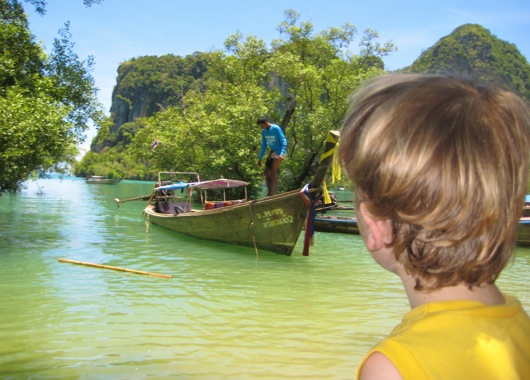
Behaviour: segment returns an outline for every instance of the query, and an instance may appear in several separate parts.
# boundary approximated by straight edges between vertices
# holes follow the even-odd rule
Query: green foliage
[[[26,16],[19,1],[15,0],[0,1],[0,40],[2,47],[0,54],[0,166],[0,191],[17,191],[23,182],[34,175],[43,175],[47,170],[64,171],[67,167],[67,163],[74,161],[76,152],[75,145],[84,139],[83,133],[89,120],[97,122],[102,114],[96,101],[92,78],[89,73],[91,64],[88,60],[82,63],[74,53],[67,27],[61,33],[61,39],[56,41],[52,53],[47,57],[29,31]],[[35,1],[34,4],[44,6],[45,2]]]
[[[0,55],[0,94],[5,96],[5,90],[11,86],[18,86],[33,90],[39,77],[42,73],[44,64],[43,59],[44,59],[42,50],[35,42],[28,28],[28,23],[22,7],[17,1],[0,1],[0,14],[1,18],[0,31],[0,45],[2,48]]]
[[[111,178],[123,178],[125,172],[135,174],[135,170],[140,170],[139,177],[142,178],[145,176],[145,170],[143,165],[139,165],[128,158],[115,149],[113,150],[109,149],[102,153],[87,152],[82,161],[75,164],[74,166],[74,170],[77,176],[84,177],[95,175],[103,176]],[[108,166],[108,162],[113,162],[112,166]],[[134,179],[134,175],[130,177]]]
[[[299,22],[297,12],[288,9],[285,20],[278,29],[282,37],[272,42],[271,49],[261,40],[252,36],[244,38],[239,32],[226,39],[224,52],[219,51],[180,58],[171,56],[138,58],[127,61],[120,66],[117,86],[114,92],[113,105],[115,125],[100,129],[97,141],[92,145],[100,151],[101,161],[88,154],[76,168],[76,175],[97,174],[104,175],[105,168],[123,169],[127,178],[153,179],[158,171],[198,171],[203,179],[223,177],[246,180],[255,186],[251,191],[256,195],[263,180],[262,169],[256,165],[261,141],[261,130],[256,124],[258,115],[265,115],[282,126],[289,141],[287,159],[282,165],[280,176],[280,190],[299,188],[311,177],[318,163],[327,133],[330,129],[339,129],[347,107],[348,96],[362,80],[382,72],[381,57],[395,50],[393,43],[379,44],[377,32],[366,30],[360,43],[362,55],[352,55],[348,49],[356,36],[356,28],[348,24],[316,34],[310,21]],[[154,150],[150,147],[155,138],[160,142]],[[138,166],[126,166],[125,162],[135,162]],[[142,103],[139,99],[148,97],[149,101]],[[136,113],[133,123],[129,119]]]
[[[312,174],[318,163],[328,129],[339,129],[348,105],[347,98],[360,81],[381,72],[380,66],[365,63],[375,61],[391,50],[392,44],[382,47],[374,42],[376,36],[372,32],[371,49],[364,52],[373,56],[354,56],[344,49],[351,44],[355,35],[355,28],[349,25],[315,34],[311,22],[298,23],[298,15],[293,11],[287,11],[287,19],[280,27],[280,32],[287,38],[274,41],[272,50],[268,51],[264,42],[252,36],[245,39],[238,33],[227,38],[225,44],[226,52],[209,53],[207,72],[200,86],[191,86],[178,104],[143,120],[141,129],[135,126],[133,143],[127,146],[124,154],[133,156],[151,170],[198,171],[205,180],[221,176],[245,180],[255,185],[254,193],[263,180],[262,169],[256,166],[262,131],[255,123],[259,115],[267,115],[284,128],[289,142],[287,159],[282,166],[280,181],[281,189],[286,190],[300,187]],[[153,151],[150,147],[156,137],[160,144]],[[133,88],[133,77],[128,73],[128,87]],[[128,63],[131,67],[121,68],[130,72],[135,65]]]
[[[406,70],[413,72],[453,72],[469,74],[517,92],[526,99],[530,99],[530,66],[525,58],[513,44],[500,40],[483,27],[475,24],[465,24],[456,29],[448,36],[441,39],[433,46],[427,50]]]
[[[343,28],[337,28],[314,35],[312,24],[308,22],[297,24],[298,16],[295,11],[287,11],[287,19],[280,28],[280,32],[286,35],[286,40],[279,39],[274,42],[275,53],[269,63],[273,72],[281,78],[288,98],[294,101],[295,107],[286,132],[289,142],[287,159],[284,164],[280,179],[281,188],[286,189],[299,188],[311,176],[319,161],[319,159],[328,130],[339,129],[348,106],[347,101],[349,95],[364,79],[382,72],[378,67],[372,67],[364,63],[379,57],[383,53],[376,47],[365,53],[376,54],[371,58],[357,57],[342,48],[350,45],[355,37],[356,29],[347,23]]]
[[[0,166],[3,170],[0,174],[0,191],[15,191],[35,171],[46,171],[54,168],[58,157],[65,160],[71,157],[73,145],[69,146],[67,136],[70,126],[64,122],[68,109],[64,106],[57,103],[36,85],[34,93],[17,86],[13,86],[5,90],[5,96],[0,96],[0,161]],[[43,87],[48,87],[50,83],[42,82]]]
[[[70,109],[68,120],[74,127],[72,130],[75,138],[82,142],[84,141],[84,133],[88,127],[88,122],[93,121],[95,125],[99,125],[104,118],[101,104],[97,101],[97,93],[94,80],[90,73],[94,65],[94,59],[90,56],[85,60],[80,60],[78,56],[74,51],[74,45],[71,41],[71,35],[69,31],[69,23],[66,23],[64,28],[59,31],[60,38],[54,39],[54,48],[45,63],[46,74],[52,81],[52,96],[63,104],[68,105]]]

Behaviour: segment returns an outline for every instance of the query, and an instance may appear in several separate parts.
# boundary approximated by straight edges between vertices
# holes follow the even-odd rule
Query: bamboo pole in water
[[[166,278],[172,278],[171,275],[160,274],[156,273],[130,269],[119,267],[87,262],[59,258],[58,261],[61,262],[76,264],[101,268],[122,271],[129,272],[138,274],[149,275]]]

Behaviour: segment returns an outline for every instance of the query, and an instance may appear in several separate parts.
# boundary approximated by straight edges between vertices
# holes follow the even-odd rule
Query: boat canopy
[[[174,183],[157,187],[156,190],[171,190],[182,189],[187,187],[193,185],[193,183],[183,182],[178,182]]]
[[[188,184],[191,186],[202,190],[213,189],[220,189],[233,188],[245,186],[248,186],[248,183],[243,181],[238,180],[228,179],[221,178],[221,179],[210,180],[208,181],[204,181]]]
[[[205,181],[195,182],[178,182],[171,184],[160,186],[155,189],[158,190],[171,190],[182,189],[187,187],[191,187],[203,190],[214,189],[223,189],[240,187],[244,186],[248,186],[247,182],[239,180],[227,179],[223,178],[219,179]]]

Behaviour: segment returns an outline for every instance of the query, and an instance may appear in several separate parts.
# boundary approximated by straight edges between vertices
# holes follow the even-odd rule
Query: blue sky
[[[530,0],[403,0],[399,1],[381,0],[267,0],[103,0],[101,4],[86,8],[81,0],[48,0],[47,13],[43,16],[36,14],[31,5],[25,4],[32,32],[48,52],[59,29],[69,20],[76,53],[83,59],[90,55],[95,57],[95,68],[93,73],[99,92],[99,99],[108,113],[110,108],[112,91],[115,84],[119,64],[131,58],[146,55],[158,55],[171,54],[183,56],[194,52],[221,49],[227,37],[239,31],[245,36],[256,36],[270,45],[272,40],[279,37],[277,27],[284,19],[284,11],[290,8],[298,12],[302,21],[308,20],[313,23],[315,32],[341,26],[346,22],[358,27],[358,35],[351,48],[354,52],[363,30],[370,28],[379,32],[381,42],[392,40],[397,46],[399,51],[384,59],[387,70],[394,70],[409,65],[426,49],[461,25],[468,23],[478,23],[502,40],[515,44],[525,57],[530,61]],[[94,134],[93,130],[89,135],[89,141]]]

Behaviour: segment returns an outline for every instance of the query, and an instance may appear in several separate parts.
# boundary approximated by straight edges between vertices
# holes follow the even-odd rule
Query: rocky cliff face
[[[110,136],[99,144],[92,144],[91,151],[99,152],[106,147],[111,147],[119,143],[119,137],[116,136],[120,127],[126,123],[133,122],[140,117],[150,117],[155,113],[169,106],[178,106],[184,95],[190,88],[200,86],[202,77],[207,71],[207,53],[197,53],[184,57],[170,55],[159,56],[147,56],[131,59],[121,64],[118,69],[117,81],[112,94],[111,116],[113,125],[109,132]]]
[[[122,94],[123,90],[118,83],[113,92],[111,109],[110,110],[114,123],[114,128],[110,131],[114,132],[118,130],[121,125],[135,120],[140,117],[152,116],[147,113],[147,105],[152,94],[149,93],[149,89],[144,89],[130,98],[128,98],[126,94]]]

